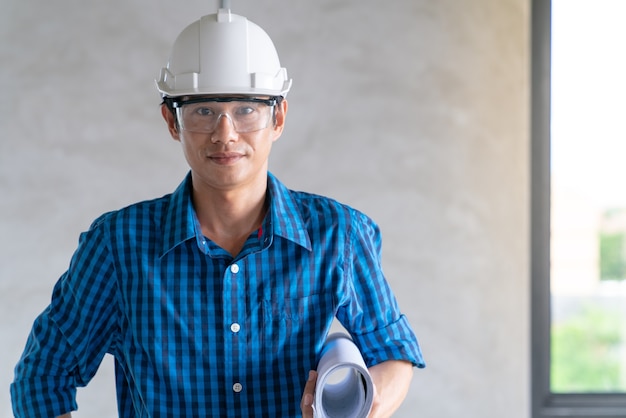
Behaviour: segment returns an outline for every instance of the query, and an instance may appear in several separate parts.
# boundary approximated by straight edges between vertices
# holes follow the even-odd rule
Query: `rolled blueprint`
[[[367,418],[373,404],[374,388],[373,383],[362,356],[357,347],[349,336],[343,333],[334,333],[327,338],[317,367],[318,377],[316,385],[316,393],[314,405],[314,417],[319,418]]]

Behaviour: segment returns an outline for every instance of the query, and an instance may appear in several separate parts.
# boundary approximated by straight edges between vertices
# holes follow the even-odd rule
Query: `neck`
[[[234,256],[239,253],[249,235],[261,226],[267,210],[265,202],[267,187],[267,179],[263,183],[256,186],[231,190],[218,190],[207,188],[202,188],[194,184],[192,196],[195,209],[204,235]]]

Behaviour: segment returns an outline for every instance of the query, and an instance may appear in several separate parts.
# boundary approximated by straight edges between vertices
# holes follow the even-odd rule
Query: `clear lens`
[[[200,133],[211,133],[215,131],[222,117],[229,119],[235,131],[239,133],[244,133],[257,131],[268,127],[274,105],[268,105],[266,101],[258,101],[236,100],[225,102],[208,99],[205,101],[199,101],[195,100],[188,103],[181,103],[176,109],[179,122],[184,130]]]

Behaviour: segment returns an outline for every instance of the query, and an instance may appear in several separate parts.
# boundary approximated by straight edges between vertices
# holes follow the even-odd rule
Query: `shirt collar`
[[[264,224],[265,233],[285,238],[311,251],[310,238],[304,221],[299,210],[299,206],[289,190],[274,176],[268,172],[269,210],[270,217]],[[189,173],[178,187],[169,197],[169,203],[163,222],[163,244],[160,256],[164,256],[169,251],[183,242],[196,237],[196,230],[195,226],[197,217],[194,210],[191,197],[191,173]]]
[[[188,173],[184,180],[170,196],[168,205],[163,222],[163,245],[160,257],[164,256],[168,252],[176,246],[189,239],[195,237],[195,221],[196,217],[191,198],[191,173]]]
[[[289,240],[305,248],[310,251],[312,249],[309,235],[307,231],[306,225],[299,210],[299,206],[290,190],[285,187],[277,178],[268,172],[268,190],[270,195],[271,233]]]

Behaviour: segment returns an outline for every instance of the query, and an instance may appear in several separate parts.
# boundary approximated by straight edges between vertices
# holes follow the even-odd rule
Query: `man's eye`
[[[238,115],[245,116],[253,114],[256,110],[256,108],[252,106],[241,106],[236,109],[236,114]]]
[[[209,116],[214,115],[214,113],[211,108],[205,107],[199,107],[193,112],[201,116]]]

